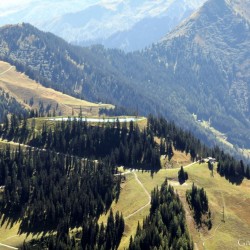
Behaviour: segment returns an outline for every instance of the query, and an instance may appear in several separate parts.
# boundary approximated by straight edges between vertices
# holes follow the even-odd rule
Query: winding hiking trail
[[[143,189],[145,193],[148,197],[148,201],[147,204],[146,204],[138,209],[134,212],[123,218],[125,219],[125,220],[130,218],[141,211],[145,208],[150,205],[151,201],[151,196],[149,192],[148,192],[143,184],[139,179],[135,171],[133,169],[132,171],[134,175],[135,179],[137,182]],[[189,164],[183,167],[185,168],[189,167],[197,163],[198,162],[193,162]],[[119,174],[115,174],[118,175],[124,175],[129,174],[132,172],[130,171],[128,172],[123,173]]]
[[[138,178],[138,177],[135,171],[133,173],[135,177],[135,179],[138,183],[141,186],[148,197],[148,203],[143,206],[142,207],[138,209],[134,212],[130,214],[124,218],[125,220],[128,219],[138,213],[145,208],[150,205],[151,201],[151,196],[142,183]]]

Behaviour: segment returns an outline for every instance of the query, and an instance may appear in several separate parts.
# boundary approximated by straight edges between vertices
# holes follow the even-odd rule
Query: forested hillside
[[[121,187],[122,175],[119,175],[117,167],[123,164],[125,168],[134,168],[156,172],[161,168],[160,161],[161,155],[167,155],[171,158],[174,150],[189,153],[193,161],[210,156],[215,157],[218,162],[217,172],[229,181],[239,185],[245,178],[250,179],[250,171],[248,166],[226,154],[218,148],[209,149],[189,133],[182,130],[173,123],[160,118],[149,117],[147,126],[141,130],[133,122],[120,124],[119,120],[113,123],[91,125],[79,119],[58,122],[48,125],[45,117],[41,129],[36,128],[36,122],[43,121],[35,118],[21,120],[13,114],[11,123],[5,122],[1,127],[1,138],[26,144],[25,149],[20,146],[15,150],[8,148],[0,152],[0,208],[5,217],[15,221],[21,219],[19,233],[26,233],[48,231],[52,232],[49,238],[43,238],[32,244],[57,246],[61,245],[73,249],[80,244],[83,249],[98,249],[103,240],[107,245],[105,249],[116,249],[121,239],[124,228],[123,216],[118,213],[115,217],[111,214],[106,226],[99,226],[98,221],[99,216],[108,210],[113,200],[119,200]],[[165,221],[165,214],[168,209],[164,204],[165,199],[173,199],[173,206],[176,206],[176,213],[183,213],[180,202],[173,192],[172,188],[163,186],[160,194],[157,189],[152,196],[152,214],[145,221],[143,229],[138,230],[139,236],[145,230],[147,237],[142,241],[135,238],[130,247],[132,250],[138,244],[145,244],[144,240],[152,240],[152,245],[162,246],[169,245],[183,245],[187,249],[193,249],[186,229],[184,215],[180,216],[178,220],[174,219],[173,224],[169,229],[172,233],[163,237],[164,241],[159,238],[150,238],[153,229],[147,226],[151,223],[158,223],[155,211],[161,211],[162,220]],[[82,227],[77,233],[68,233],[76,227]],[[159,232],[169,230],[166,222],[166,229],[158,228]],[[176,232],[175,227],[181,222],[180,229]],[[160,138],[160,144],[156,142],[155,138]]]
[[[54,88],[68,94],[94,101],[104,101],[109,100],[109,102],[133,110],[138,110],[140,114],[154,113],[165,114],[167,110],[171,110],[169,118],[174,119],[174,114],[178,114],[178,109],[172,111],[172,105],[176,105],[176,102],[159,102],[159,99],[148,77],[158,76],[158,80],[164,83],[165,73],[148,61],[144,59],[138,54],[131,54],[127,55],[120,51],[116,50],[105,50],[100,46],[96,46],[89,48],[83,48],[71,46],[61,39],[49,33],[44,33],[40,31],[28,24],[23,24],[15,26],[7,26],[2,28],[0,35],[2,38],[0,48],[0,58],[15,65],[17,69],[25,73],[45,86]],[[184,113],[181,117],[186,121]]]
[[[213,141],[212,137],[200,129],[191,116],[178,100],[178,96],[173,94],[169,95],[174,89],[174,85],[170,84],[165,85],[167,76],[164,68],[159,67],[158,63],[152,64],[150,58],[145,58],[140,54],[136,53],[127,55],[120,51],[116,50],[105,50],[100,46],[96,46],[89,48],[83,48],[71,46],[62,40],[49,33],[44,33],[27,24],[3,27],[1,32],[2,38],[0,48],[0,58],[15,65],[18,70],[27,74],[30,78],[34,79],[44,85],[74,96],[94,101],[108,101],[114,104],[125,107],[131,110],[137,110],[141,114],[153,113],[166,115],[169,119],[177,121],[178,124],[188,126],[201,138],[205,141],[209,142]],[[181,93],[180,88],[177,92]],[[162,97],[165,92],[168,93]],[[153,85],[157,84],[157,88]],[[160,96],[158,92],[162,92]]]
[[[250,146],[248,85],[249,85],[248,53],[249,47],[249,19],[246,13],[238,14],[240,10],[236,2],[216,1],[210,0],[194,15],[171,33],[161,42],[144,51],[126,54],[118,50],[106,50],[101,46],[94,46],[87,48],[83,48],[72,46],[51,34],[42,32],[28,24],[1,27],[0,59],[7,61],[17,66],[18,70],[23,71],[32,78],[46,85],[68,94],[94,101],[108,102],[133,110],[137,110],[142,114],[160,114],[191,130],[204,141],[214,143],[215,139],[211,132],[204,129],[198,121],[207,121],[213,127],[223,133],[225,138],[236,146],[248,148]],[[242,4],[247,0],[241,0]],[[193,114],[197,117],[195,121]]]
[[[5,106],[6,110],[11,109],[10,113],[15,114],[21,114],[20,109],[13,110],[14,99],[17,106],[18,104],[21,108],[29,110],[36,113],[40,116],[56,116],[61,115],[65,116],[72,115],[78,115],[80,112],[82,115],[95,116],[99,115],[99,109],[104,109],[108,110],[113,108],[115,106],[109,104],[88,102],[62,93],[51,88],[47,88],[42,85],[38,82],[31,79],[26,75],[22,73],[17,71],[15,67],[6,62],[0,61],[0,87],[5,95],[9,100],[9,107]],[[117,108],[112,111],[116,112]]]
[[[249,117],[250,113],[249,90],[250,83],[249,52],[250,46],[249,17],[250,7],[248,1],[244,0],[238,1],[222,1],[210,0],[195,14],[189,19],[163,39],[158,45],[148,51],[148,56],[155,58],[155,62],[160,61],[169,77],[173,79],[176,85],[180,86],[185,92],[178,92],[183,97],[182,102],[189,112],[196,114],[199,120],[203,120],[210,121],[211,126],[224,133],[230,142],[241,147],[250,147],[250,129]]]
[[[209,246],[223,248],[223,237],[228,241],[225,246],[236,247],[236,238],[247,235],[250,223],[248,210],[250,198],[250,164],[238,155],[235,159],[228,151],[241,152],[238,148],[250,148],[250,69],[249,65],[250,37],[250,5],[247,0],[208,0],[205,5],[162,40],[143,51],[127,53],[114,49],[105,49],[100,45],[83,48],[71,45],[51,33],[45,33],[26,23],[0,27],[0,58],[5,66],[0,69],[0,145],[0,248],[74,250],[157,249],[190,250]],[[220,148],[214,134],[221,132],[228,147]],[[118,106],[106,105],[102,103],[111,103]],[[119,114],[123,116],[105,117]],[[79,99],[94,101],[90,103]],[[132,113],[136,116],[124,116]],[[145,115],[142,120],[138,115]]]

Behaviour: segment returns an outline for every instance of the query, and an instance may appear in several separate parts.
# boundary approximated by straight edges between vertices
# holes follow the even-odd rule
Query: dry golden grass
[[[191,163],[191,156],[190,154],[186,154],[185,152],[178,151],[173,149],[174,153],[173,157],[171,158],[171,162],[173,162],[174,167],[180,168],[179,167],[187,165]]]
[[[132,213],[136,211],[141,207],[145,205],[148,201],[148,198],[142,188],[137,182],[135,179],[133,174],[132,173],[128,175],[126,175],[126,181],[122,186],[122,191],[120,197],[120,199],[126,199],[127,201],[126,206],[122,205],[122,208],[120,205],[122,204],[114,202],[113,203],[112,208],[114,212],[118,211],[122,211],[124,217],[128,216]],[[139,191],[137,192],[132,192],[135,188]]]
[[[161,167],[165,169],[166,168],[179,168],[182,166],[183,166],[187,165],[191,163],[191,156],[189,153],[187,154],[184,152],[179,151],[174,149],[174,147],[172,147],[173,149],[173,153],[174,153],[170,161],[168,160],[168,156],[166,155],[162,155],[160,161],[161,159]],[[160,138],[155,136],[154,139],[156,143],[160,146],[161,140]]]
[[[140,130],[142,130],[146,128],[147,126],[147,118],[146,118],[144,119],[143,119],[139,121],[134,122],[138,125],[138,126]]]
[[[81,106],[83,115],[97,115],[100,108],[112,108],[112,105],[104,104],[98,104],[78,99],[54,90],[50,88],[45,88],[40,84],[32,80],[25,75],[20,73],[16,71],[15,67],[13,67],[9,64],[5,62],[0,61],[0,87],[6,91],[24,106],[29,107],[25,102],[29,103],[30,100],[33,96],[34,102],[32,108],[38,108],[40,100],[44,103],[44,107],[47,107],[47,105],[51,105],[51,113],[55,109],[57,113],[61,112],[61,114],[66,116],[74,114],[77,115],[79,112]],[[58,108],[56,108],[58,104]]]
[[[200,249],[202,249],[202,242],[204,242],[206,249],[246,249],[238,246],[238,240],[241,239],[249,240],[250,224],[249,212],[250,198],[250,180],[244,180],[242,184],[238,186],[229,183],[226,179],[219,176],[219,174],[215,173],[214,177],[211,176],[206,164],[196,165],[192,166],[188,172],[190,176],[189,182],[195,182],[199,187],[204,187],[207,193],[212,211],[213,227],[211,231],[204,235],[201,234],[201,242],[199,242]],[[222,220],[223,205],[225,210],[225,224]]]
[[[27,149],[27,146],[23,144],[21,144],[11,141],[4,140],[0,139],[0,150],[5,150],[8,146],[12,152],[13,151],[14,151],[19,148],[19,146],[23,149]]]

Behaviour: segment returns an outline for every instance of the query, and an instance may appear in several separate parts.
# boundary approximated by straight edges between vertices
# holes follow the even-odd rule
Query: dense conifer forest
[[[7,25],[0,28],[0,60],[11,64],[8,69],[1,70],[0,111],[0,247],[38,250],[42,249],[63,250],[114,250],[120,248],[131,250],[179,250],[234,248],[238,237],[243,239],[249,231],[248,210],[250,197],[249,190],[250,168],[248,155],[250,146],[249,55],[250,47],[249,19],[249,0],[208,0],[198,11],[155,44],[142,50],[128,53],[115,49],[106,49],[100,45],[85,47],[74,46],[49,32],[43,32],[29,24]],[[110,107],[101,103],[110,103],[117,106],[113,109],[100,110],[99,116],[148,116],[146,124],[134,122],[124,123],[119,121],[104,123],[88,123],[83,120],[81,106],[79,116],[60,121],[49,119],[65,112],[74,114],[79,100],[67,107],[60,102],[41,101],[27,86],[17,75],[13,75],[12,68],[42,85],[78,98],[99,103],[88,109],[97,115],[98,107]],[[32,236],[32,241],[23,242],[23,234]],[[121,10],[114,2],[108,11]],[[101,16],[105,12],[103,2],[98,8]],[[21,97],[15,94],[13,89],[26,93]],[[7,245],[8,240],[18,241],[15,246]],[[175,1],[169,1],[171,9],[175,9]],[[10,75],[18,85],[11,86]],[[224,237],[227,242],[227,248],[221,241]],[[156,8],[151,15],[158,13]],[[185,131],[178,126],[192,131]]]
[[[66,221],[71,227],[83,225],[84,218],[98,218],[102,213],[108,209],[116,195],[116,192],[119,188],[119,181],[115,181],[113,177],[115,170],[110,161],[98,162],[84,160],[68,155],[64,155],[49,151],[24,151],[20,148],[11,154],[9,149],[0,152],[0,186],[4,186],[4,193],[1,202],[1,211],[10,217],[15,216],[23,218],[20,230],[25,232],[41,230],[55,229],[62,221]]]
[[[245,177],[250,178],[249,166],[241,160],[240,162],[216,146],[212,148],[206,146],[189,132],[185,131],[174,124],[161,117],[155,118],[149,115],[147,126],[143,129],[139,129],[138,125],[132,121],[129,123],[120,123],[118,118],[115,123],[89,124],[80,118],[70,118],[66,121],[56,122],[54,126],[49,126],[49,118],[45,118],[41,130],[37,131],[36,126],[36,119],[31,119],[29,127],[26,117],[23,121],[20,116],[13,115],[10,119],[6,119],[1,129],[0,134],[4,139],[12,140],[19,143],[23,143],[35,148],[45,149],[89,159],[101,159],[108,158],[115,166],[122,165],[129,167],[141,168],[155,170],[160,169],[160,155],[167,155],[170,160],[173,155],[173,149],[190,154],[192,161],[199,161],[203,158],[208,157],[214,157],[218,163],[217,171],[232,183],[240,183]],[[156,142],[155,138],[160,138],[160,145]]]
[[[20,232],[38,232],[42,230],[52,230],[56,233],[37,242],[24,244],[23,249],[32,249],[33,244],[40,246],[46,246],[50,249],[116,249],[121,239],[124,228],[123,216],[119,213],[115,215],[111,212],[106,225],[98,225],[98,219],[101,214],[109,210],[112,201],[119,198],[121,178],[117,173],[117,167],[122,165],[126,168],[136,168],[157,171],[161,168],[160,161],[160,155],[166,155],[170,160],[176,150],[189,153],[193,161],[200,161],[205,157],[214,157],[218,163],[217,172],[233,183],[240,184],[244,178],[249,178],[249,166],[242,161],[238,161],[226,154],[217,147],[213,148],[208,148],[188,132],[183,131],[172,122],[168,122],[163,118],[155,118],[149,115],[147,125],[141,129],[135,122],[125,123],[120,123],[118,118],[115,123],[90,124],[78,118],[49,123],[47,118],[43,118],[41,129],[37,129],[37,122],[42,120],[32,118],[28,119],[14,115],[5,120],[1,128],[1,137],[10,140],[26,144],[26,150],[20,146],[14,151],[9,148],[0,152],[0,186],[4,186],[4,192],[0,201],[0,208],[6,219],[11,218],[15,220],[21,217]],[[150,215],[145,219],[143,225],[139,225],[135,238],[131,240],[129,249],[145,249],[145,245],[150,246],[175,248],[181,246],[185,249],[192,249],[192,244],[186,229],[183,210],[178,196],[174,193],[173,188],[164,183],[160,190],[155,189],[152,195]],[[204,223],[202,213],[209,214],[207,207],[198,207],[199,204],[207,204],[207,199],[204,191],[192,187],[196,191],[194,199],[188,198],[198,224],[205,223],[209,229],[211,225],[210,217]],[[75,227],[82,227],[80,231],[72,236],[69,231]],[[193,197],[192,192],[186,197]]]
[[[142,227],[138,222],[137,231],[135,237],[130,239],[129,250],[135,250],[166,249],[174,249],[193,250],[193,244],[188,232],[186,224],[185,213],[181,202],[177,194],[175,194],[173,187],[167,184],[167,180],[162,184],[160,189],[156,188],[151,195],[152,198],[151,203],[150,213],[148,217],[144,220]]]
[[[57,228],[57,232],[56,236],[43,237],[39,240],[33,240],[28,243],[24,242],[22,249],[25,250],[38,250],[42,249],[59,250],[69,249],[74,250],[104,250],[117,249],[119,245],[125,226],[124,220],[122,215],[117,212],[114,216],[111,208],[111,210],[107,220],[106,226],[102,223],[98,224],[97,220],[90,218],[86,218],[83,224],[82,228],[82,232],[77,232],[72,238],[70,235],[69,226],[67,223],[63,223]]]
[[[175,105],[166,103],[160,105],[156,100],[157,95],[148,97],[145,92],[149,83],[147,77],[151,82],[152,75],[156,77],[159,82],[163,84],[162,78],[167,74],[155,67],[155,74],[152,69],[150,74],[139,74],[136,72],[141,72],[146,66],[150,68],[155,65],[150,65],[150,60],[136,53],[131,54],[127,56],[121,51],[117,50],[106,50],[101,46],[93,46],[90,48],[82,48],[70,45],[61,39],[49,33],[44,33],[40,31],[28,24],[24,24],[22,32],[29,37],[33,32],[35,36],[40,37],[35,44],[29,46],[22,52],[17,52],[18,46],[16,40],[19,34],[19,28],[6,31],[6,35],[11,38],[10,47],[11,51],[13,50],[14,56],[6,55],[6,53],[0,51],[0,59],[6,61],[15,66],[18,71],[23,72],[32,79],[42,84],[46,87],[50,87],[67,94],[92,101],[110,102],[122,107],[126,107],[131,110],[139,109],[140,113],[146,115],[150,112],[156,114],[164,114],[166,109],[171,110],[170,106]],[[182,114],[183,119],[189,121],[199,137],[209,143],[214,139],[210,138],[194,124],[187,115]],[[26,60],[19,60],[19,57],[27,57],[27,51],[33,51],[37,58],[32,58],[32,62],[26,63]],[[136,90],[134,82],[135,80],[143,86],[140,90]],[[175,114],[168,112],[169,119],[176,119]],[[68,55],[72,58],[72,62],[64,57]],[[38,62],[37,57],[43,61],[42,65]],[[100,112],[104,112],[112,115],[112,111],[103,111]],[[125,114],[128,112],[122,113],[116,110],[116,114]],[[55,55],[51,56],[51,51],[55,51]],[[151,93],[152,85],[147,92]],[[135,67],[130,66],[137,62]],[[130,79],[125,76],[131,75]],[[124,71],[125,66],[127,70]]]
[[[45,33],[28,24],[22,24],[1,28],[0,59],[15,65],[17,69],[47,87],[51,87],[64,93],[96,102],[107,102],[134,110],[139,109],[140,114],[147,115],[152,112],[155,116],[160,114],[184,127],[188,127],[203,141],[212,145],[216,140],[214,136],[200,125],[191,114],[196,114],[200,120],[208,121],[212,116],[212,126],[221,132],[226,134],[230,142],[241,147],[250,145],[248,119],[247,104],[244,112],[237,103],[245,98],[240,98],[236,103],[232,95],[224,94],[232,91],[218,68],[217,61],[209,60],[203,54],[201,48],[197,47],[197,58],[187,51],[193,51],[193,47],[196,43],[188,41],[183,44],[181,40],[175,39],[168,47],[162,42],[140,52],[125,53],[120,50],[111,49],[107,50],[100,46],[94,46],[87,48],[77,47],[69,44],[50,33]],[[204,66],[197,76],[196,66],[190,66],[192,61]],[[189,48],[180,51],[182,56],[176,54],[180,45]],[[178,60],[178,67],[175,73],[176,57],[184,60]],[[241,87],[241,91],[245,92],[245,88]]]

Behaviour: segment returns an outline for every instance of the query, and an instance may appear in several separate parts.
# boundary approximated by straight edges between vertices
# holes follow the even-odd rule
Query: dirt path
[[[2,250],[7,249],[11,249],[18,250],[18,248],[7,245],[0,243],[0,249]]]
[[[207,238],[203,240],[203,247],[205,247],[205,241],[207,241],[211,239],[216,236],[216,231],[220,228],[223,223],[224,222],[220,222],[219,224],[215,229],[213,233],[213,235],[212,235]]]
[[[9,71],[14,67],[12,65],[11,67],[3,72],[0,73],[0,75],[3,75]]]
[[[0,250],[9,249],[19,249],[17,248],[6,244],[0,243]],[[3,242],[12,238],[18,237],[18,235],[15,235],[11,236],[7,238],[2,241]]]
[[[78,156],[65,154],[60,152],[55,152],[49,149],[41,148],[36,147],[25,144],[22,144],[17,142],[4,140],[0,138],[0,143],[12,145],[18,147],[19,147],[19,145],[24,149],[28,150],[31,149],[31,151],[49,152],[59,154],[57,155],[66,156],[64,157],[69,156],[74,157],[80,160],[84,160],[86,158],[82,158]],[[17,150],[13,150],[14,153]],[[118,175],[120,174],[115,174]]]
[[[191,163],[183,167],[183,168],[187,168],[199,162],[197,161],[192,163]]]
[[[145,208],[150,205],[151,201],[151,196],[150,194],[146,189],[140,180],[139,180],[137,175],[135,171],[133,171],[133,173],[135,177],[135,179],[138,183],[143,189],[146,194],[148,197],[148,203],[143,206],[134,212],[130,214],[124,218],[125,220],[128,219],[144,209]],[[185,166],[183,167],[185,168],[189,167],[197,163],[198,162],[194,162]],[[130,173],[132,172],[124,172],[126,173],[122,173],[121,175],[125,175]]]
[[[143,206],[134,212],[130,214],[124,218],[125,220],[128,219],[144,209],[145,208],[150,205],[151,201],[151,196],[142,183],[138,178],[138,177],[135,171],[133,173],[135,177],[135,179],[138,183],[141,186],[148,197],[148,203]]]
[[[124,176],[128,174],[131,174],[131,171],[127,171],[123,173],[114,174],[114,176]]]

